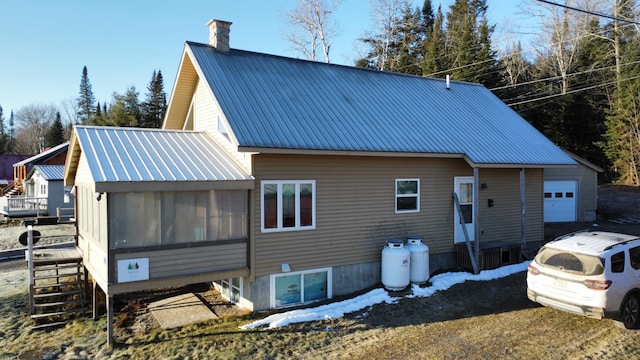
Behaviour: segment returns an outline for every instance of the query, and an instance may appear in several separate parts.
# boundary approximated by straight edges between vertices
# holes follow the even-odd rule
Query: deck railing
[[[38,216],[47,214],[48,198],[16,196],[5,196],[0,198],[0,209],[2,213],[8,216],[25,215],[33,215]]]

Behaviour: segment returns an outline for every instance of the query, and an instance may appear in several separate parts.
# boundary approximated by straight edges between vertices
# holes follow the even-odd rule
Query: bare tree
[[[78,105],[77,100],[72,98],[67,99],[61,102],[61,106],[63,118],[63,124],[78,124],[80,119],[79,118],[78,113],[80,109]]]
[[[287,23],[291,26],[291,30],[287,36],[287,40],[292,44],[294,49],[304,55],[308,60],[317,61],[318,57],[318,49],[322,49],[321,50],[326,62],[330,63],[331,38],[337,34],[338,27],[332,17],[342,0],[297,0],[296,6],[290,13],[286,14]]]
[[[594,0],[564,0],[562,4],[585,11],[577,11],[564,7],[536,1],[534,8],[528,10],[538,18],[542,28],[539,41],[535,47],[543,58],[548,58],[553,61],[549,64],[548,72],[557,74],[561,79],[560,91],[564,94],[569,90],[569,81],[568,76],[573,70],[576,61],[576,57],[585,38],[590,35],[589,28],[590,21],[594,19],[593,15],[588,14],[589,11],[596,12],[604,10],[605,2]]]
[[[403,9],[409,8],[408,0],[371,0],[371,10],[372,24],[374,24],[375,30],[369,32],[363,37],[362,41],[370,46],[373,49],[369,56],[373,59],[372,66],[375,66],[378,70],[387,71],[394,67],[390,62],[392,48],[399,34],[403,15]]]
[[[44,149],[44,140],[51,123],[55,120],[57,109],[54,105],[32,104],[21,108],[15,113],[15,119],[17,127],[16,134],[15,152],[22,154],[36,154],[40,152]]]

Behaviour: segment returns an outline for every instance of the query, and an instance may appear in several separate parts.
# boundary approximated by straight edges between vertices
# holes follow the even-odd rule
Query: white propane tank
[[[397,291],[405,289],[410,284],[410,252],[404,245],[402,240],[389,240],[387,244],[382,251],[382,262],[381,266],[382,270],[381,278],[383,286],[388,290]]]
[[[416,284],[424,284],[429,278],[430,273],[429,270],[429,249],[427,245],[422,242],[422,238],[418,236],[411,236],[407,238],[407,247],[410,252],[410,282]]]

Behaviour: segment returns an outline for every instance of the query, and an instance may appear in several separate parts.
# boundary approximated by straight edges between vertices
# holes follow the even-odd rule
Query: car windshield
[[[535,262],[546,267],[553,267],[563,271],[576,273],[584,275],[598,275],[603,273],[604,269],[604,260],[596,256],[588,255],[577,253],[572,253],[556,249],[543,247],[538,253],[535,258]]]

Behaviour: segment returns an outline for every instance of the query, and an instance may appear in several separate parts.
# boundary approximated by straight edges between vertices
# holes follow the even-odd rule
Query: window
[[[420,208],[419,197],[419,179],[396,179],[396,189],[395,193],[396,201],[396,213],[419,212]]]
[[[311,180],[303,181],[262,181],[262,195],[261,210],[262,214],[261,225],[263,232],[315,229],[315,181]]]
[[[271,307],[276,308],[302,304],[332,298],[332,291],[331,287],[332,275],[330,267],[325,269],[318,269],[306,271],[272,275],[271,280]]]
[[[198,242],[243,239],[247,238],[248,220],[248,195],[246,191],[238,190],[214,190],[208,191],[144,192],[114,193],[109,194],[109,240],[111,249],[179,244]]]
[[[624,271],[625,263],[625,254],[624,252],[620,252],[611,256],[611,271],[614,273],[620,273]]]
[[[635,270],[639,270],[640,268],[640,247],[636,247],[629,249],[629,252],[631,265]]]
[[[230,278],[232,279],[227,279],[216,281],[215,282],[220,293],[224,298],[234,303],[239,303],[242,296],[242,278]]]

